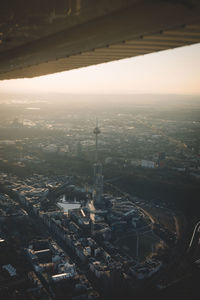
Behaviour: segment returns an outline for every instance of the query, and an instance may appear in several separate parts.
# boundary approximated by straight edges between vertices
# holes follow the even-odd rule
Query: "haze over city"
[[[200,259],[200,205],[199,200],[200,186],[200,44],[188,46],[121,60],[30,79],[16,79],[0,81],[0,300],[108,300],[159,299],[194,300],[199,293]],[[68,1],[74,11],[80,9],[82,1]]]

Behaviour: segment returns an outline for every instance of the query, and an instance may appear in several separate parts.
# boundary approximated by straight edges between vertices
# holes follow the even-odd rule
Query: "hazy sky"
[[[80,69],[29,79],[8,80],[0,81],[0,91],[13,92],[17,91],[28,92],[49,92],[84,93],[130,93],[134,92],[141,93],[165,93],[188,94],[200,94],[200,44],[188,46],[132,58],[98,65]]]

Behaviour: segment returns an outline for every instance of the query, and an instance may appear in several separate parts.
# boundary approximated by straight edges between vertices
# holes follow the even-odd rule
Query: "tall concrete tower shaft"
[[[95,154],[94,173],[94,202],[96,206],[100,206],[102,201],[103,187],[103,180],[102,169],[102,165],[99,161],[98,156],[98,136],[101,132],[98,126],[98,121],[96,121],[96,126],[94,130],[96,147],[95,148]]]

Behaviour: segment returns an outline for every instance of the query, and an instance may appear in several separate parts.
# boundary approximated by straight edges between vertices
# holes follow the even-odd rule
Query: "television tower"
[[[102,168],[102,164],[99,162],[98,157],[98,136],[101,132],[98,126],[98,120],[96,120],[96,126],[93,132],[95,135],[96,148],[95,149],[95,154],[94,173],[94,202],[95,206],[101,206],[102,202],[103,186],[103,181]]]

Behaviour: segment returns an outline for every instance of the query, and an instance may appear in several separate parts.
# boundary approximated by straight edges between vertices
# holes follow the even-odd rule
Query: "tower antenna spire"
[[[96,126],[94,130],[95,138],[96,145],[95,150],[95,161],[97,164],[98,160],[98,134],[102,133],[101,132],[98,126],[98,120],[96,117]]]

